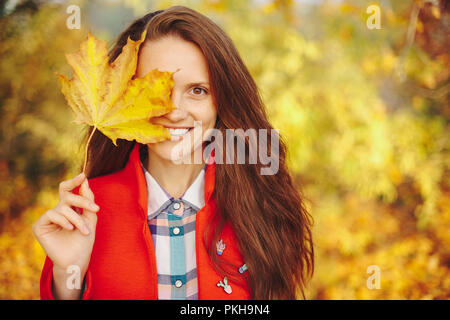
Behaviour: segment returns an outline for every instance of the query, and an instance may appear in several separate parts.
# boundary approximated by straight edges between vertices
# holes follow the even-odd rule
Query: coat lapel
[[[217,283],[224,279],[215,270],[211,264],[209,255],[203,241],[203,236],[207,227],[212,221],[217,211],[216,203],[213,195],[215,183],[215,168],[216,164],[214,160],[215,150],[212,150],[211,156],[207,164],[205,175],[205,185],[204,192],[205,206],[197,212],[196,223],[196,255],[198,286],[198,298],[201,300],[205,299],[209,300],[218,299],[249,299],[248,291],[247,287],[242,287],[228,281],[232,289],[232,293],[228,294],[223,288],[217,286]],[[125,174],[127,183],[132,187],[136,188],[137,200],[143,217],[146,222],[148,203],[147,186],[144,174],[140,165],[139,150],[140,144],[136,143],[132,151],[128,162],[123,173]],[[244,263],[238,249],[236,240],[233,231],[228,223],[222,232],[221,237],[225,242],[227,247],[221,258],[240,266]],[[156,258],[153,243],[150,232],[145,234],[151,265],[149,272],[155,273],[152,291],[156,294],[154,298],[157,299],[157,284]]]

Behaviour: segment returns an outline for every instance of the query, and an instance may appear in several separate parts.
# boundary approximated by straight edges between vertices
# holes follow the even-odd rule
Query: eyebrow
[[[186,84],[186,87],[190,87],[194,86],[205,85],[209,86],[209,82],[203,81],[199,82],[193,82]]]

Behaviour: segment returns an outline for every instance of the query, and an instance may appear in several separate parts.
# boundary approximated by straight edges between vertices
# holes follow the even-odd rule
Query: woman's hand
[[[97,218],[96,212],[100,209],[94,202],[94,195],[88,184],[87,179],[83,173],[74,178],[60,183],[59,188],[59,202],[55,208],[49,210],[43,214],[33,226],[33,233],[43,248],[47,255],[53,261],[54,281],[54,285],[57,293],[67,298],[76,297],[80,292],[67,291],[66,284],[66,278],[71,274],[66,272],[67,268],[74,265],[79,267],[81,279],[83,279],[88,267],[94,243]],[[74,194],[72,190],[81,184],[79,195]],[[79,208],[83,208],[82,214],[78,213]],[[76,207],[77,211],[73,210],[71,206]]]

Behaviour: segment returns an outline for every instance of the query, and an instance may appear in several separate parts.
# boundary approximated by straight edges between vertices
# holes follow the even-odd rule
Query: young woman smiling
[[[190,148],[182,154],[190,158],[199,147],[203,151],[210,143],[207,129],[217,129],[224,133],[228,129],[273,129],[267,119],[265,108],[255,83],[240,57],[231,39],[210,18],[181,5],[147,14],[133,23],[122,34],[110,52],[110,63],[117,58],[128,38],[137,40],[146,28],[146,39],[140,48],[136,77],[141,77],[153,69],[173,72],[174,85],[171,97],[176,109],[151,121],[169,129],[172,139],[146,145],[134,141],[118,140],[118,148],[99,131],[95,131],[90,143],[86,173],[61,183],[59,189],[60,201],[56,207],[43,214],[33,227],[33,232],[47,254],[41,277],[41,299],[295,299],[304,295],[305,284],[313,272],[314,258],[310,216],[297,189],[294,185],[285,163],[286,145],[279,140],[279,169],[275,175],[260,175],[261,164],[216,164],[214,150],[200,163],[175,163],[174,149],[181,140],[188,141]],[[70,281],[80,277],[82,286]]]

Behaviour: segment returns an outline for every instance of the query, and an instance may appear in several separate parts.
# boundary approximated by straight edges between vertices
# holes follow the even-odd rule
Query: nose
[[[181,95],[177,93],[173,89],[171,96],[172,103],[174,104],[176,108],[169,113],[165,115],[166,118],[172,122],[177,122],[182,120],[188,117],[188,113],[186,109],[182,107],[183,103]]]

